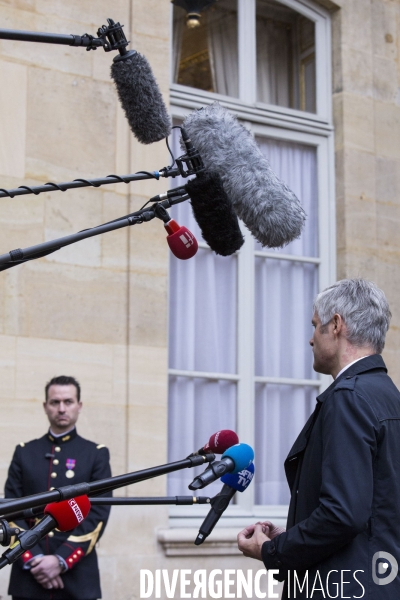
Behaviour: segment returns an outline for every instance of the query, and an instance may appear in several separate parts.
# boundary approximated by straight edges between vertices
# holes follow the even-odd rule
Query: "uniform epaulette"
[[[106,446],[104,444],[100,444],[95,447],[98,449],[105,448]]]
[[[26,446],[25,445],[24,441],[23,443],[22,441],[19,445],[22,447]]]

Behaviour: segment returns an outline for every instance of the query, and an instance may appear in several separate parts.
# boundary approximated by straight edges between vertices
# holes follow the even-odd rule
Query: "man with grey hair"
[[[291,495],[286,531],[267,521],[249,526],[238,534],[238,545],[243,554],[263,561],[266,568],[274,570],[274,578],[285,582],[282,598],[367,598],[371,600],[396,599],[400,598],[400,582],[397,559],[400,555],[400,394],[389,377],[381,355],[391,315],[384,293],[374,283],[361,279],[346,279],[338,282],[320,293],[315,300],[312,323],[315,330],[310,341],[314,356],[314,369],[318,372],[332,375],[334,381],[317,399],[317,406],[293,446],[285,462],[285,469]]]

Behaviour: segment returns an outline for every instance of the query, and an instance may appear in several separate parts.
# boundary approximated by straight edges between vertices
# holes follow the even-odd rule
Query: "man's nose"
[[[313,336],[309,341],[310,346],[313,347]]]
[[[64,412],[66,407],[65,406],[63,402],[61,401],[59,404],[59,412]]]

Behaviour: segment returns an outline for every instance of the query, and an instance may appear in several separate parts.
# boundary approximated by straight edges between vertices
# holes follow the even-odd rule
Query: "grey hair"
[[[354,346],[371,346],[378,355],[382,352],[385,344],[385,338],[390,322],[391,314],[387,300],[384,293],[375,283],[360,278],[346,279],[337,282],[317,295],[313,307],[323,325],[328,324],[336,312],[342,317],[347,327],[347,338]]]

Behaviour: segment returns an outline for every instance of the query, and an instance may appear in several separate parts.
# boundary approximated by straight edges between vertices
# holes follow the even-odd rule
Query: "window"
[[[201,17],[200,26],[194,29],[188,29],[185,24],[186,17],[186,11],[179,7],[174,6],[173,29],[174,51],[174,82],[191,87],[236,97],[238,96],[238,79],[237,10],[235,0],[220,0],[205,11]]]
[[[289,7],[274,0],[257,0],[255,7],[256,11],[255,33],[251,36],[250,47],[255,42],[257,79],[256,86],[256,98],[258,102],[311,112],[316,112],[315,25],[313,21]],[[200,21],[200,26],[194,29],[188,29],[185,24],[187,14],[182,8],[174,6],[173,13],[174,66],[173,79],[174,83],[238,98],[239,92],[238,37],[238,13],[236,0],[221,0],[204,11]]]
[[[316,108],[315,99],[315,23],[291,8],[272,0],[257,0],[256,9],[256,40],[257,62],[257,100],[260,102],[314,112]]]
[[[204,13],[202,40],[206,77],[199,82],[186,78],[184,60],[195,54],[195,45],[184,54],[183,31],[178,44],[174,37],[174,70],[171,97],[172,115],[179,120],[192,110],[217,99],[234,113],[252,133],[274,170],[300,198],[308,216],[302,237],[282,249],[261,248],[244,226],[245,244],[233,257],[218,257],[202,242],[197,256],[189,261],[170,260],[170,351],[169,460],[176,460],[202,446],[211,434],[221,428],[236,429],[240,439],[255,447],[255,481],[226,513],[224,518],[247,521],[250,515],[285,519],[289,495],[283,469],[283,461],[290,447],[315,405],[315,397],[327,382],[312,371],[312,354],[308,344],[311,333],[311,310],[313,296],[335,279],[335,243],[330,74],[329,14],[306,0],[233,0],[218,3],[218,11]],[[232,61],[221,60],[225,76],[215,77],[215,62],[222,52],[210,46],[211,26],[225,10],[237,27],[237,45],[231,37]],[[194,473],[187,471],[169,475],[169,495],[185,495]],[[175,217],[201,238],[187,202],[175,207]],[[177,507],[171,511],[172,517],[193,518],[193,513]],[[206,488],[202,494],[212,495],[219,491],[221,483]],[[176,21],[180,15],[174,10],[174,33],[178,30]],[[229,82],[222,89],[220,81]]]

